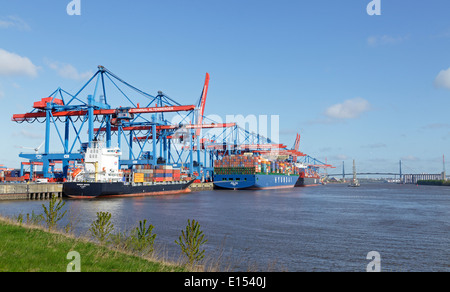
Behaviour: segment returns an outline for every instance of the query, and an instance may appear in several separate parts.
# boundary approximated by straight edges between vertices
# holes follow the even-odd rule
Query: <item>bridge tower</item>
[[[399,175],[400,183],[403,183],[402,168],[402,162],[400,159],[399,164]]]
[[[342,179],[344,183],[345,181],[345,161],[343,161],[342,166],[343,179]]]

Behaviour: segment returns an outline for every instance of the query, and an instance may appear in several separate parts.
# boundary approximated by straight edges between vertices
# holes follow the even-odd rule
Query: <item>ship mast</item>
[[[441,178],[445,181],[447,180],[446,175],[445,159],[445,153],[443,156],[443,170],[442,177],[444,178]]]
[[[350,185],[348,186],[355,187],[359,187],[360,185],[358,179],[357,181],[356,165],[355,160],[353,160],[353,179]]]

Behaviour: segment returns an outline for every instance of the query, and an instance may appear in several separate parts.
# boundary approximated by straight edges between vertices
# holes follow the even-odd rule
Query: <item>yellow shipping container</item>
[[[134,182],[144,182],[144,173],[135,173],[134,176]]]

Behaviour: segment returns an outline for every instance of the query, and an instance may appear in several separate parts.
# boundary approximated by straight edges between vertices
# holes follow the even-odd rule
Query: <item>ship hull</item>
[[[193,180],[188,182],[172,183],[168,184],[128,185],[121,182],[110,183],[102,182],[95,183],[71,182],[64,183],[63,188],[63,193],[64,197],[76,199],[89,199],[100,198],[123,197],[149,196],[179,194],[190,192],[189,186],[193,183]]]
[[[320,178],[299,177],[295,185],[295,187],[303,187],[316,186],[320,184]]]
[[[272,175],[257,174],[253,175],[231,174],[225,175],[214,175],[214,184],[215,188],[222,189],[245,190],[251,190],[274,189],[293,188],[295,185],[297,180],[297,176],[279,175],[270,174]]]

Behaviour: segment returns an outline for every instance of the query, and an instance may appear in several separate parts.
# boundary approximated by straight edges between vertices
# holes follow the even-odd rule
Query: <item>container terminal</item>
[[[210,77],[207,72],[199,100],[192,104],[181,104],[160,91],[155,95],[144,92],[102,66],[98,66],[97,71],[75,95],[59,88],[46,97],[36,101],[29,113],[13,115],[12,121],[20,124],[41,123],[45,129],[45,142],[32,153],[22,153],[18,156],[25,160],[19,169],[0,168],[0,181],[6,183],[16,182],[64,184],[85,182],[98,183],[109,183],[118,182],[131,186],[172,186],[186,181],[191,190],[202,190],[210,188],[241,189],[257,189],[317,185],[321,181],[320,170],[333,167],[299,151],[300,135],[297,135],[294,146],[290,150],[286,145],[273,143],[270,139],[248,131],[233,123],[206,122],[205,109]],[[115,150],[118,155],[114,166],[101,166],[101,154],[94,159],[90,151],[104,151],[96,148],[101,141],[106,155],[109,150]],[[215,129],[214,135],[209,134],[209,129]],[[181,121],[175,124],[172,120]]]

